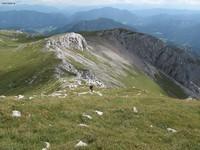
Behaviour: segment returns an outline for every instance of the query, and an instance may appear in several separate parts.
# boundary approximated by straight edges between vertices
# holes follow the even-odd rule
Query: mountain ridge
[[[133,14],[130,11],[116,8],[108,7],[104,7],[102,8],[94,9],[86,11],[78,12],[71,16],[70,22],[72,23],[83,20],[92,20],[100,18],[105,18],[112,19],[118,22],[128,25],[132,25],[138,18]]]
[[[81,21],[74,23],[69,24],[62,27],[56,29],[51,32],[50,35],[59,34],[59,33],[72,32],[80,32],[94,31],[107,30],[111,29],[120,28],[128,29],[133,31],[137,30],[136,29],[130,26],[126,25],[123,24],[118,22],[111,19],[105,18],[98,18],[94,20],[89,20]]]
[[[107,30],[91,32],[82,32],[81,35],[74,33],[68,33],[56,35],[46,38],[39,39],[44,44],[36,51],[40,51],[41,48],[47,52],[54,53],[54,57],[60,62],[54,65],[57,66],[52,73],[57,76],[56,80],[60,80],[60,84],[64,87],[73,86],[79,86],[80,82],[88,84],[91,82],[97,85],[101,85],[104,87],[118,87],[135,86],[142,89],[145,88],[156,93],[165,93],[170,96],[186,98],[188,94],[193,97],[199,97],[198,82],[195,81],[199,79],[197,75],[199,70],[198,65],[198,59],[192,55],[191,56],[182,49],[168,46],[166,43],[152,36],[125,29],[110,29],[112,30]],[[146,87],[141,86],[143,82],[150,84]],[[55,72],[60,73],[58,77],[55,73]],[[182,68],[183,64],[188,67]],[[187,68],[197,68],[192,70]],[[30,41],[26,44],[30,43],[35,44]],[[153,88],[149,87],[153,86]]]
[[[131,51],[142,59],[151,64],[155,67],[166,73],[168,75],[173,78],[177,81],[191,90],[198,95],[199,95],[199,91],[198,82],[199,81],[198,74],[200,68],[199,67],[199,58],[193,55],[188,53],[183,49],[178,48],[176,47],[172,47],[168,45],[160,40],[154,37],[141,33],[136,33],[125,30],[122,30],[125,32],[120,33],[120,31],[115,29],[113,33],[113,31],[105,31],[105,35],[103,35],[107,38],[110,34],[111,39],[114,37],[125,46],[127,51]]]

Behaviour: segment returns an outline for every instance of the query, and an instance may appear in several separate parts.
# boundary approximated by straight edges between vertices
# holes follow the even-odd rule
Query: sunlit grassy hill
[[[39,38],[39,39],[32,38],[27,35],[23,33],[19,33],[12,31],[1,31],[0,34],[0,79],[1,77],[0,84],[0,94],[4,95],[15,94],[19,94],[32,93],[43,90],[47,87],[47,85],[51,87],[52,83],[54,84],[53,77],[55,64],[56,66],[59,60],[55,58],[53,53],[50,53],[42,51],[44,44],[44,40]]]
[[[80,140],[88,144],[84,149],[97,149],[120,150],[128,149],[145,150],[198,150],[200,141],[200,105],[198,101],[189,101],[167,98],[169,97],[152,96],[138,89],[129,88],[123,89],[95,89],[95,91],[101,91],[102,97],[94,93],[92,94],[86,93],[81,95],[80,93],[87,92],[88,88],[81,88],[73,91],[64,91],[69,95],[66,97],[36,96],[30,101],[28,96],[21,100],[17,100],[13,97],[8,97],[0,100],[0,116],[1,120],[0,127],[0,150],[7,150],[13,149],[18,150],[28,150],[26,149],[36,150],[44,148],[46,142],[50,142],[50,149],[57,150],[63,149],[64,150],[75,149],[75,146]],[[21,112],[21,118],[15,118],[11,117],[13,109]],[[97,110],[103,112],[103,116],[99,116],[95,111]],[[92,120],[83,116],[84,113],[91,116]],[[174,133],[167,130],[169,128],[176,130]],[[85,124],[87,127],[81,127],[80,124]],[[138,112],[133,111],[135,106]]]

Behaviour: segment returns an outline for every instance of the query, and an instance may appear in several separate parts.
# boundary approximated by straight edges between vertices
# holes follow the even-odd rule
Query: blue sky
[[[92,5],[109,5],[118,4],[136,5],[145,5],[158,7],[161,6],[169,7],[167,6],[182,7],[200,7],[200,0],[0,0],[0,2],[15,2],[18,4],[40,4],[56,6],[69,5],[87,5],[85,6]]]

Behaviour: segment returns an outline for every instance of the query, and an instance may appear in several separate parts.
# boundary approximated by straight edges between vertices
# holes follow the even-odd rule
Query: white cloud
[[[144,4],[149,5],[174,5],[197,6],[197,5],[200,6],[200,0],[0,0],[1,1],[17,1],[15,2],[20,3],[31,4],[29,3],[35,4],[39,4],[56,5],[97,5],[114,4],[125,4],[142,5]]]

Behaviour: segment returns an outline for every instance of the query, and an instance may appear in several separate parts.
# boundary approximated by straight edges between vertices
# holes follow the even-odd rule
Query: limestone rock
[[[102,116],[103,114],[103,112],[96,110],[95,113],[96,111],[97,115]]]
[[[167,131],[174,133],[178,132],[176,130],[171,128],[167,128]]]
[[[77,33],[75,33],[71,32],[73,33],[68,33],[60,36],[54,37],[49,39],[48,42],[47,46],[50,47],[55,47],[64,48],[68,49],[81,50],[81,51],[86,50],[88,49],[88,45],[84,37],[81,35]]]
[[[21,117],[21,112],[16,110],[12,111],[12,117],[16,117],[17,118]]]
[[[82,141],[80,141],[74,146],[77,147],[84,147],[88,146],[88,144]]]
[[[82,116],[87,118],[91,120],[93,118],[91,116],[84,113],[83,114]]]

